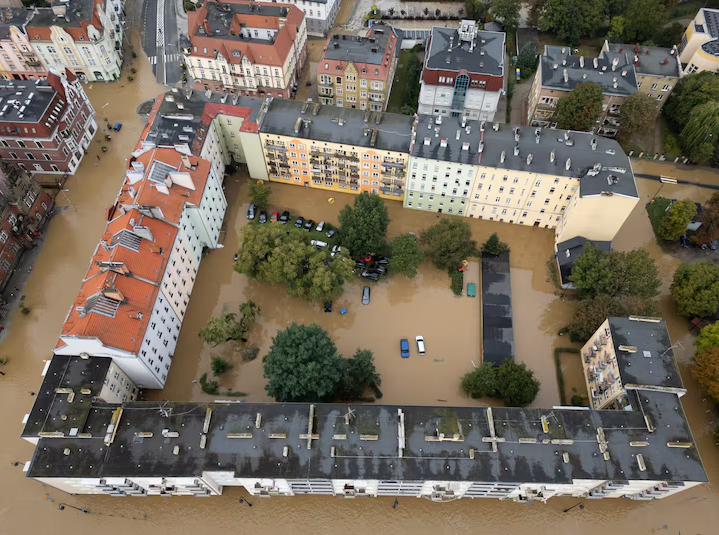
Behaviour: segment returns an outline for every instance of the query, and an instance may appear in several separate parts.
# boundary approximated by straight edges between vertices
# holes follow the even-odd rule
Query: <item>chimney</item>
[[[612,61],[612,70],[615,71],[619,61],[619,59],[615,57]]]
[[[478,149],[478,153],[482,154],[484,147],[483,141],[480,141],[479,144]],[[469,146],[469,143],[466,143],[468,149]]]
[[[447,138],[443,136],[442,136],[440,140],[440,146],[443,147],[447,147]]]
[[[465,141],[462,145],[462,150],[464,151],[468,151],[469,149],[470,143],[466,142]],[[480,149],[481,147],[481,142],[480,144]],[[481,153],[481,150],[480,151]]]
[[[599,59],[595,58],[593,60],[593,66],[596,70],[598,67],[598,60]]]
[[[502,151],[500,157],[500,162],[503,163],[505,162],[505,155],[506,155],[505,151]]]
[[[566,161],[565,168],[568,172],[570,170],[571,166],[571,158],[568,158]]]
[[[592,138],[591,142],[590,142],[592,150],[596,150],[597,146],[597,140],[594,138]]]
[[[529,166],[531,163],[533,158],[533,154],[531,153],[527,155],[526,164]]]
[[[552,149],[550,153],[550,162],[555,162],[556,156],[556,154],[555,149]]]
[[[584,68],[584,57],[582,56],[580,56],[580,61],[579,59],[580,65],[581,66],[579,67]]]
[[[458,140],[460,139],[461,129],[458,129],[456,132],[456,139]]]
[[[628,71],[624,70],[624,72],[623,70],[621,74],[624,78],[625,77]]]
[[[568,83],[568,72],[566,68],[564,70],[563,68],[563,73],[564,83]]]
[[[429,137],[425,137],[424,140],[424,145],[429,146],[431,142],[431,138]]]
[[[516,142],[518,142],[520,138],[520,131],[519,127],[515,127],[514,132],[515,143]]]
[[[515,144],[514,149],[514,156],[518,156],[519,154],[519,145],[517,144]]]

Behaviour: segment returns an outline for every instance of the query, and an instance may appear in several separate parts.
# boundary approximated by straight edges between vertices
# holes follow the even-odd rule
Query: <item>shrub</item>
[[[500,241],[497,233],[493,233],[488,239],[481,247],[481,253],[487,255],[494,256],[498,256],[502,254],[510,251],[509,246],[505,243]]]
[[[571,405],[574,406],[583,406],[584,404],[584,397],[580,395],[576,394],[571,397]]]
[[[243,348],[241,352],[241,357],[243,362],[247,362],[252,361],[256,359],[259,353],[259,347],[252,345],[250,345]]]
[[[27,315],[31,313],[31,309],[26,306],[25,303],[24,298],[20,300],[19,306],[20,310],[23,315]]]
[[[485,361],[482,365],[467,373],[462,378],[461,383],[461,387],[463,391],[474,399],[486,397],[495,397],[497,389],[496,368],[490,363]]]
[[[186,12],[191,11],[195,11],[196,7],[194,3],[189,0],[183,0],[183,7]]]
[[[450,276],[451,282],[450,287],[455,296],[461,296],[463,292],[463,273],[458,271],[451,271]]]
[[[214,356],[216,357],[212,357],[211,364],[211,368],[215,376],[219,376],[223,375],[229,371],[233,366],[231,363],[219,356]]]
[[[207,373],[202,375],[199,381],[202,389],[204,393],[214,395],[219,394],[219,383],[214,380],[207,380]]]

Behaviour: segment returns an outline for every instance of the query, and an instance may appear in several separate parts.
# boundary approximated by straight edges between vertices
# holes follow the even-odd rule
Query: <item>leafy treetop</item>
[[[350,252],[351,256],[357,256],[374,253],[380,249],[386,238],[387,228],[390,222],[389,215],[382,199],[378,195],[363,193],[355,197],[354,206],[346,205],[339,213],[340,234],[342,243]]]
[[[589,131],[595,124],[602,111],[603,91],[599,85],[591,83],[580,83],[575,86],[574,89],[564,96],[560,97],[556,106],[556,111],[557,125],[559,129],[581,131]]]
[[[392,270],[403,274],[409,278],[414,278],[417,273],[417,269],[424,260],[425,254],[419,247],[416,237],[408,233],[397,236],[392,242]]]
[[[704,327],[701,330],[695,341],[695,345],[698,352],[705,351],[711,348],[719,346],[719,322],[715,322]]]
[[[505,243],[500,241],[497,233],[493,233],[488,239],[481,247],[481,253],[485,255],[494,256],[498,256],[502,254],[510,251],[509,246]]]
[[[659,228],[659,233],[660,237],[666,240],[677,240],[683,234],[687,233],[687,226],[690,222],[697,212],[696,204],[692,201],[688,200],[679,200],[672,203],[663,218]]]
[[[440,269],[457,270],[461,265],[462,261],[468,257],[476,254],[476,242],[471,239],[471,228],[468,223],[458,218],[442,219],[442,220],[421,232],[420,243],[427,247],[428,256],[435,266]]]
[[[625,139],[636,133],[650,131],[654,128],[658,113],[656,101],[645,93],[635,92],[624,99],[620,109],[620,116],[621,122],[620,135]]]
[[[250,180],[248,195],[251,201],[256,207],[258,211],[265,210],[267,206],[271,192],[270,186],[268,186],[263,180]]]
[[[706,350],[698,352],[695,356],[694,361],[695,365],[692,368],[692,372],[701,387],[715,402],[719,402],[719,347],[714,346]]]
[[[677,305],[680,314],[690,317],[714,317],[719,309],[719,267],[711,262],[704,262],[695,264],[681,264],[675,272],[671,289],[672,295]]]

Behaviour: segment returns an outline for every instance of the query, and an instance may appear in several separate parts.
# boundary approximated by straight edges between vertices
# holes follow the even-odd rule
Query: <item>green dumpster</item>
[[[476,295],[476,287],[475,283],[468,283],[467,288],[467,296],[471,297],[475,297]]]

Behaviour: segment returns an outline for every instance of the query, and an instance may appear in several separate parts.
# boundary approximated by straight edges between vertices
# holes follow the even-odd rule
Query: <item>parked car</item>
[[[280,217],[279,220],[280,223],[285,224],[288,222],[290,215],[289,211],[283,211],[283,212]]]
[[[328,244],[326,242],[318,240],[311,240],[311,245],[312,245],[319,248],[327,247]]]
[[[684,234],[680,236],[680,240],[681,246],[686,248],[691,247],[691,243],[687,235],[685,234]]]
[[[327,238],[331,238],[336,234],[336,230],[334,229],[329,229],[331,230],[327,231],[326,236]]]
[[[410,356],[409,345],[408,340],[406,339],[401,339],[400,343],[401,357],[403,358],[407,358]]]
[[[322,232],[324,227],[325,223],[324,221],[320,221],[317,225],[315,229],[318,232]]]
[[[252,221],[255,217],[255,206],[254,204],[250,204],[248,208],[247,214],[247,218]]]
[[[263,209],[260,213],[259,219],[259,223],[263,224],[267,222],[267,212],[264,210]]]
[[[364,261],[365,262],[371,262],[373,258],[373,255],[369,254],[365,256],[360,256],[360,260]]]
[[[385,267],[381,265],[376,265],[370,269],[370,272],[373,272],[382,275],[386,274],[386,270],[387,271]]]
[[[423,336],[419,335],[417,335],[415,339],[416,341],[419,356],[420,355],[425,355],[425,347],[424,340]]]
[[[710,247],[711,250],[717,250],[717,249],[719,246],[719,239],[716,239],[711,242]]]
[[[270,218],[271,222],[275,222],[278,221],[279,212],[277,211],[273,211]]]
[[[376,260],[378,264],[383,265],[389,265],[391,258],[387,257],[381,257]]]
[[[332,302],[325,302],[324,305],[324,312],[327,313],[331,313],[332,311]]]
[[[379,274],[372,272],[365,271],[360,275],[364,278],[366,278],[376,282],[379,278]]]
[[[309,232],[314,226],[314,221],[310,219],[311,220],[307,220],[304,224],[303,230],[306,232]]]
[[[297,228],[301,228],[303,226],[304,222],[304,220],[302,216],[299,216],[296,221],[295,223],[295,227]]]
[[[362,261],[358,261],[354,264],[357,269],[362,269],[363,271],[366,267],[366,263]]]
[[[370,303],[370,287],[366,285],[363,289],[362,294],[362,304],[365,305],[369,305]]]
[[[331,251],[331,256],[334,256],[340,252],[341,252],[341,247],[338,245],[334,245]]]

